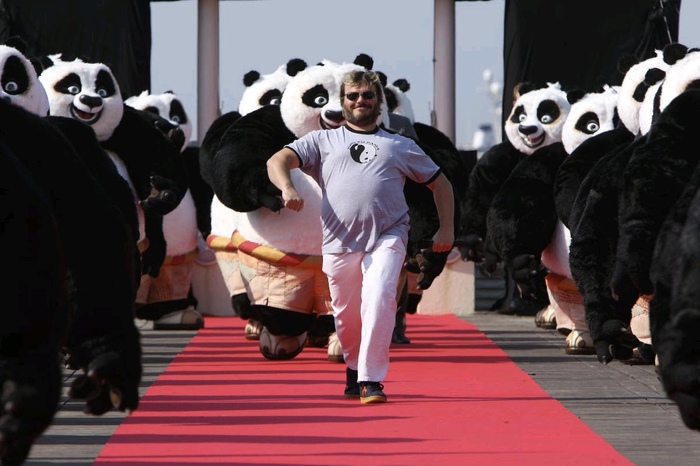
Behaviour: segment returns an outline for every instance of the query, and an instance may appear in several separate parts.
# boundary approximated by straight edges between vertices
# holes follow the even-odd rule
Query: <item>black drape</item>
[[[27,53],[30,57],[59,53],[63,53],[66,58],[80,57],[91,61],[105,63],[113,70],[125,98],[150,89],[151,17],[150,0],[0,0],[0,43],[13,36],[19,36],[29,44]]]
[[[681,0],[506,0],[504,19],[504,63],[503,122],[511,112],[513,101],[512,91],[517,82],[528,81],[544,86],[547,82],[559,82],[564,86],[576,86],[586,91],[596,90],[601,84],[620,85],[623,75],[617,70],[617,64],[624,55],[633,55],[639,60],[653,56],[655,49],[659,49],[671,42],[677,42]]]

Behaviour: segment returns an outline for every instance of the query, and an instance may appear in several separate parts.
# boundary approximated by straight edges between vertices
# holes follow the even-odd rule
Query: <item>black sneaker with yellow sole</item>
[[[359,382],[360,390],[360,400],[362,404],[371,403],[386,403],[387,399],[386,395],[382,391],[384,387],[381,383],[377,382]]]

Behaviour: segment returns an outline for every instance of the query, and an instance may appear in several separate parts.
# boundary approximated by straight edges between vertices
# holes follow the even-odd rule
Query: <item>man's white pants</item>
[[[389,369],[389,352],[397,307],[397,283],[406,257],[406,245],[400,237],[387,235],[380,238],[372,251],[334,254],[324,254],[323,259],[323,271],[327,274],[328,278],[337,335],[343,351],[345,362],[349,368],[358,370],[358,381],[382,382]]]

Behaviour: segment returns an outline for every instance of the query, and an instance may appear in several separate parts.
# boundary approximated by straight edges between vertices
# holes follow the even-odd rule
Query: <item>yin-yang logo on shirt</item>
[[[351,144],[349,148],[351,156],[356,163],[365,164],[371,162],[377,155],[378,150],[377,146],[371,143],[367,142],[358,142]]]

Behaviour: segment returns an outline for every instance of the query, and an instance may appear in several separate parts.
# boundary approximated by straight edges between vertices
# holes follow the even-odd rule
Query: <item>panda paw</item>
[[[34,442],[49,426],[54,418],[60,393],[60,367],[55,363],[56,368],[51,368],[51,374],[44,373],[30,378],[34,383],[25,382],[28,377],[8,378],[3,381],[0,387],[0,459],[3,465],[16,465],[23,464],[27,457]],[[38,379],[43,382],[37,384]]]
[[[627,327],[622,321],[613,319],[603,323],[600,336],[594,343],[597,358],[600,363],[607,364],[614,359],[625,361],[634,358],[635,354],[634,349],[640,347],[642,343]]]
[[[122,339],[118,342],[106,337],[100,337],[87,341],[80,345],[75,358],[79,363],[84,373],[74,379],[69,390],[69,398],[86,401],[86,413],[99,416],[113,409],[129,413],[137,408],[139,400],[138,387],[141,377],[140,344],[138,340],[125,343]]]
[[[429,250],[423,250],[415,256],[415,261],[418,266],[417,288],[421,290],[429,289],[435,279],[443,271],[448,253],[434,253]]]
[[[511,265],[513,273],[513,277],[520,289],[523,298],[537,299],[544,294],[546,294],[546,290],[542,290],[543,277],[548,272],[542,264],[540,260],[533,255],[529,254],[523,254],[514,258]]]
[[[150,177],[151,193],[147,198],[140,201],[140,204],[144,211],[159,215],[165,215],[173,211],[180,202],[181,198],[178,194],[179,190],[177,184],[171,180],[161,176],[155,175]]]
[[[475,234],[470,234],[461,239],[462,246],[458,248],[463,261],[472,261],[476,263],[481,263],[486,259],[485,252],[485,244],[483,238]]]

